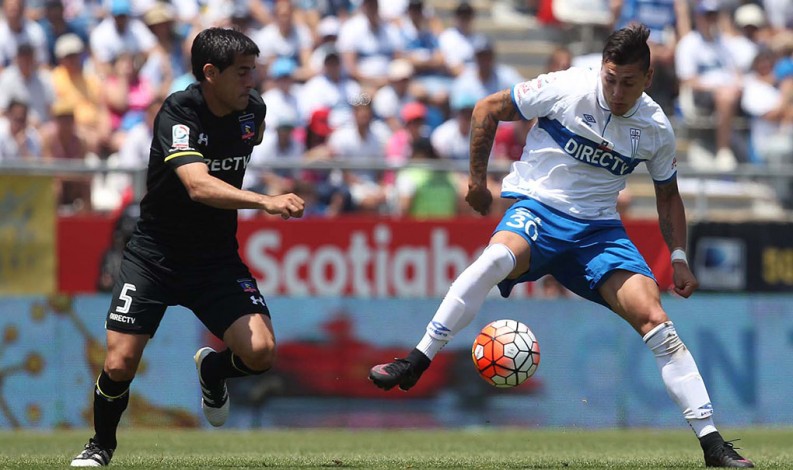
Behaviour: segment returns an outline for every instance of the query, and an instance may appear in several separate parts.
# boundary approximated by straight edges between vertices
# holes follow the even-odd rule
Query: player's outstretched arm
[[[488,214],[492,201],[492,196],[487,187],[487,170],[488,162],[499,121],[514,121],[522,118],[513,102],[510,89],[506,89],[490,95],[478,101],[473,111],[471,125],[470,145],[469,188],[466,200],[470,206],[483,215]]]
[[[687,234],[687,225],[684,205],[675,179],[663,185],[655,184],[656,202],[660,228],[665,241],[670,251],[681,250],[685,253]],[[685,258],[672,260],[674,289],[677,294],[685,298],[690,297],[698,287],[698,283]]]
[[[304,201],[298,196],[291,193],[277,196],[269,196],[249,191],[241,190],[210,174],[207,165],[201,162],[195,162],[179,166],[175,170],[192,200],[220,209],[256,209],[263,210],[270,214],[279,215],[285,219],[292,217],[301,217],[304,209]]]

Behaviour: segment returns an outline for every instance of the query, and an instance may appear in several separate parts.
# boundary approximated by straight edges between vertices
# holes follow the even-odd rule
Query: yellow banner
[[[52,177],[44,176],[0,175],[0,295],[52,294],[56,289],[55,219],[56,211]]]

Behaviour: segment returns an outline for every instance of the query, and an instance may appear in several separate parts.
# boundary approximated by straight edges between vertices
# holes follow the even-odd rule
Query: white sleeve
[[[336,44],[338,51],[344,53],[357,51],[356,42],[357,31],[354,28],[356,23],[351,23],[354,18],[350,18],[342,26],[339,33]]]
[[[515,105],[523,117],[527,120],[548,115],[556,104],[567,95],[574,78],[585,80],[584,74],[574,68],[563,71],[540,75],[536,78],[516,84],[512,89],[512,98]]]
[[[656,154],[645,163],[651,176],[655,183],[665,183],[671,181],[676,173],[676,152],[675,137],[668,120],[666,126],[662,125],[659,128],[658,144]]]

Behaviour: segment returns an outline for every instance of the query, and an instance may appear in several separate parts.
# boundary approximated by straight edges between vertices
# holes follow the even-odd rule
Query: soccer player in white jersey
[[[486,184],[487,163],[499,121],[539,119],[530,131],[522,156],[503,181],[502,197],[516,199],[496,228],[485,251],[454,281],[416,348],[405,358],[371,368],[369,377],[379,388],[408,390],[416,383],[438,351],[474,318],[492,287],[497,286],[506,298],[516,283],[536,280],[550,273],[569,289],[586,299],[602,304],[621,316],[639,333],[656,358],[664,384],[699,439],[707,467],[753,467],[752,462],[737,454],[731,442],[725,442],[713,423],[711,401],[694,360],[661,305],[659,288],[650,269],[627,235],[616,209],[617,197],[628,175],[643,162],[654,181],[661,232],[670,250],[675,293],[687,299],[699,285],[684,255],[687,235],[685,212],[676,181],[675,141],[671,125],[659,106],[644,91],[652,81],[647,26],[635,24],[611,33],[604,48],[600,72],[575,68],[547,74],[481,99],[474,109],[471,128],[469,190],[465,200],[478,212],[486,215],[493,201]]]

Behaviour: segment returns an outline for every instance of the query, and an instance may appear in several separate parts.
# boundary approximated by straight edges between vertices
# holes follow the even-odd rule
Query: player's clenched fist
[[[268,214],[279,215],[284,219],[288,219],[292,217],[300,218],[303,214],[305,203],[303,199],[292,193],[269,197],[266,201],[264,209]]]
[[[468,204],[481,215],[485,215],[489,212],[492,201],[492,195],[486,185],[478,185],[474,186],[469,184],[469,190],[465,199]]]

